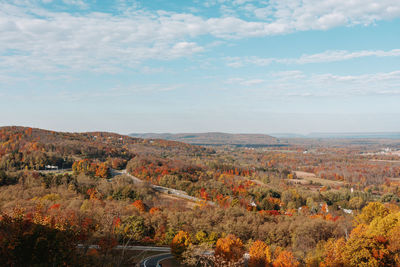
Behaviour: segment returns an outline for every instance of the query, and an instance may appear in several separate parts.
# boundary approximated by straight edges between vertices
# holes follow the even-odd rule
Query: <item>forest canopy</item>
[[[250,266],[358,266],[365,264],[372,266],[394,266],[400,264],[400,207],[400,164],[393,159],[393,155],[379,154],[380,145],[342,145],[299,143],[279,148],[251,148],[226,146],[210,147],[196,146],[173,141],[136,138],[105,132],[79,133],[66,133],[19,127],[1,127],[0,132],[0,240],[1,264],[5,265],[23,260],[31,264],[74,265],[77,261],[89,267],[100,263],[104,266],[129,265],[140,260],[133,255],[121,256],[121,252],[114,249],[119,245],[170,246],[173,254],[182,264],[198,266],[238,266],[247,261]],[[20,253],[38,255],[29,259],[18,259]],[[45,250],[51,250],[50,257],[40,258]],[[389,144],[397,150],[400,145],[396,142]]]

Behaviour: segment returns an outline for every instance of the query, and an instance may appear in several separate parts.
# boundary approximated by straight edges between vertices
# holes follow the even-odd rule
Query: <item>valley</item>
[[[396,223],[399,214],[400,193],[399,189],[400,165],[397,155],[376,153],[387,146],[396,151],[400,148],[400,140],[376,140],[367,144],[344,140],[287,140],[286,147],[241,147],[231,143],[202,146],[161,139],[145,139],[104,132],[76,133],[57,132],[25,127],[1,127],[0,134],[0,245],[14,244],[15,250],[11,249],[3,260],[17,261],[18,250],[24,250],[25,255],[38,254],[47,249],[52,257],[73,265],[78,262],[87,266],[130,266],[144,263],[146,258],[163,252],[150,255],[135,250],[138,246],[171,251],[175,261],[188,265],[221,266],[228,262],[238,265],[253,264],[255,257],[260,257],[269,264],[288,266],[319,264],[331,264],[329,256],[339,243],[355,255],[361,247],[352,247],[361,238],[372,240],[382,234],[386,241],[362,248],[371,252],[369,261],[374,257],[373,251],[381,249],[386,261],[395,261],[398,227]],[[379,228],[380,220],[395,220],[390,228]],[[47,238],[40,246],[27,246],[37,238]],[[269,250],[270,256],[256,256],[260,247]],[[353,260],[343,253],[340,258],[344,264]],[[33,265],[38,259],[22,259]],[[45,170],[53,165],[60,170]],[[159,262],[157,257],[145,263]],[[359,234],[360,227],[366,231]]]

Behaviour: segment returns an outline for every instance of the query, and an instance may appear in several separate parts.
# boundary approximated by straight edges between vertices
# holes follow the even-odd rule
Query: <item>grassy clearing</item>
[[[342,186],[343,184],[343,182],[339,181],[335,181],[319,178],[313,173],[306,172],[300,171],[295,171],[297,177],[301,179],[293,179],[297,181],[298,181],[302,184],[308,184],[303,182],[305,180],[310,184],[311,182],[315,184],[318,183],[324,186]]]
[[[178,207],[187,208],[191,209],[199,205],[199,204],[186,199],[175,196],[162,193],[158,195],[163,201],[164,204],[167,205],[171,207],[178,206]]]

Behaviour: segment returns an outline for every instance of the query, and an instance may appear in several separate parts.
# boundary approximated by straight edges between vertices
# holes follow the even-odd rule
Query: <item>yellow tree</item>
[[[175,236],[172,241],[170,247],[171,245],[171,251],[174,256],[178,259],[181,259],[182,254],[184,253],[191,243],[190,237],[188,233],[183,231],[179,231]]]
[[[393,229],[396,226],[400,226],[400,212],[396,212],[398,213],[391,213],[388,215],[384,217],[379,217],[379,216],[372,220],[368,227],[367,233],[372,236],[382,236],[386,238],[390,237],[389,236],[388,234],[392,228]]]
[[[377,202],[370,202],[367,206],[363,208],[361,213],[356,217],[356,222],[359,223],[370,224],[375,218],[379,217],[383,217],[382,218],[389,214],[389,210],[381,203]]]
[[[394,261],[396,262],[396,266],[400,266],[400,226],[397,226],[390,230],[389,235],[389,245],[388,247],[391,252],[394,256]]]
[[[343,237],[336,240],[332,238],[327,241],[324,247],[325,251],[324,252],[324,259],[322,263],[319,265],[322,267],[336,267],[345,266],[343,255],[345,249],[346,243]]]
[[[270,265],[271,261],[271,255],[270,250],[267,244],[266,245],[263,241],[257,240],[252,245],[249,250],[250,257],[249,264],[250,267],[262,267]]]
[[[352,230],[349,240],[347,240],[344,252],[344,260],[347,266],[392,266],[393,261],[390,252],[387,248],[387,241],[384,237],[380,236],[372,236],[367,234],[368,226],[361,224]]]

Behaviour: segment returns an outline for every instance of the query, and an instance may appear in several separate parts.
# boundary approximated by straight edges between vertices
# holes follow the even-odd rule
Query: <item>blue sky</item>
[[[236,0],[176,1],[146,0],[139,1],[127,0],[104,1],[96,0],[24,0],[0,1],[0,125],[20,125],[67,131],[86,131],[103,130],[123,133],[140,132],[196,132],[219,131],[242,133],[311,132],[369,132],[400,131],[400,0],[274,0],[266,1]]]

